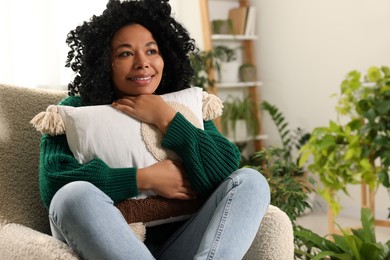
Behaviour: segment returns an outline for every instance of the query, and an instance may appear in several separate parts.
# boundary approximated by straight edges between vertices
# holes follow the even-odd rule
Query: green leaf
[[[337,133],[340,132],[341,126],[333,121],[330,121],[329,124],[329,129],[333,132]]]
[[[369,81],[374,82],[376,82],[381,79],[381,73],[378,67],[370,67],[367,72],[367,76]]]
[[[380,101],[376,102],[376,106],[379,113],[382,114],[388,114],[390,110],[390,100],[383,100],[385,101]]]
[[[330,259],[337,258],[335,259],[344,260],[353,260],[354,258],[348,254],[346,253],[337,253],[330,251],[323,251],[319,253],[314,257],[311,259],[316,260],[318,260],[329,259],[329,258],[326,257],[335,257]]]
[[[308,159],[311,154],[312,153],[308,150],[304,148],[306,146],[303,146],[300,151],[300,153],[299,151],[300,157],[298,162],[298,166],[301,167],[303,167],[308,160]]]
[[[371,171],[372,167],[372,166],[367,158],[363,158],[360,162],[360,167],[361,165],[363,169],[367,171]]]
[[[377,244],[373,243],[365,243],[361,246],[360,250],[360,254],[363,260],[364,259],[381,259],[379,256],[381,248]]]
[[[390,183],[389,174],[386,169],[384,169],[379,172],[379,180],[382,185],[387,188],[390,188]]]
[[[363,226],[364,234],[365,232],[365,237],[364,241],[367,242],[372,243],[376,243],[375,228],[375,221],[370,209],[368,208],[362,208],[361,211],[361,221]]]
[[[321,150],[325,150],[336,145],[336,143],[334,137],[329,135],[326,135],[321,141],[320,139],[319,148]]]
[[[355,154],[355,150],[353,149],[348,149],[346,154],[345,155],[345,160],[347,161],[351,159],[354,155]]]
[[[386,66],[382,66],[381,68],[382,72],[386,75],[384,76],[388,78],[390,77],[390,68]]]
[[[347,75],[347,79],[350,81],[359,81],[361,76],[361,73],[356,70],[352,70],[354,71],[350,71]]]
[[[346,241],[345,237],[340,235],[334,234],[331,235],[333,239],[339,248],[340,247],[343,251],[344,252],[348,252],[349,250],[349,246]]]

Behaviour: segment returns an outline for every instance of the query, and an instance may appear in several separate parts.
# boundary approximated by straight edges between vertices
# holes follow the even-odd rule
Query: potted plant
[[[271,204],[277,206],[288,215],[293,225],[295,226],[296,218],[311,209],[311,205],[308,201],[308,195],[313,191],[313,187],[311,183],[307,181],[306,177],[303,177],[303,169],[294,162],[290,160],[286,160],[284,157],[285,152],[283,148],[277,147],[268,147],[255,152],[251,159],[247,163],[246,167],[254,168],[263,174],[266,178],[270,186],[271,196]]]
[[[280,149],[278,149],[279,155],[275,158],[287,165],[293,165],[299,169],[299,171],[297,170],[294,175],[288,174],[290,178],[297,178],[303,186],[306,193],[305,203],[309,205],[304,212],[299,212],[299,214],[307,213],[311,211],[311,207],[313,206],[316,193],[315,194],[314,187],[314,180],[303,167],[298,165],[299,157],[298,152],[303,145],[307,142],[310,137],[310,134],[299,127],[295,129],[290,129],[289,124],[286,120],[285,117],[278,107],[266,101],[262,101],[262,109],[269,114],[277,129],[282,145]],[[280,172],[282,175],[283,171]]]
[[[221,117],[222,129],[225,134],[230,138],[236,141],[244,140],[248,135],[253,137],[256,136],[259,130],[259,121],[257,116],[254,112],[256,108],[256,105],[254,101],[248,97],[241,99],[237,97],[229,96],[224,103],[224,109]]]
[[[233,34],[233,27],[232,20],[230,19],[224,19],[226,20],[220,19],[216,19],[218,20],[212,20],[212,33],[215,34]]]
[[[256,81],[257,77],[257,71],[256,66],[250,63],[243,63],[239,68],[239,75],[240,81],[245,82],[251,82]]]
[[[230,62],[236,59],[236,50],[222,45],[217,45],[213,50],[207,51],[198,51],[190,53],[190,56],[189,56],[191,64],[194,70],[194,77],[192,81],[192,85],[200,87],[206,90],[210,87],[214,87],[215,83],[215,78],[209,76],[210,71],[216,70],[219,79],[223,78],[222,77],[221,72],[221,66],[222,62]]]
[[[214,47],[215,60],[216,58],[215,68],[217,72],[217,78],[218,82],[222,82],[237,81],[239,64],[237,60],[237,50],[241,48],[241,46],[232,48],[224,45],[218,45]]]
[[[283,158],[288,161],[293,160],[298,164],[299,156],[295,159],[294,153],[298,152],[303,145],[308,141],[310,137],[310,133],[306,132],[302,128],[298,127],[292,131],[289,127],[289,123],[286,120],[282,112],[274,105],[266,101],[262,101],[262,109],[268,113],[277,128],[278,133],[282,143],[283,153]]]
[[[319,192],[329,204],[335,215],[339,212],[340,206],[337,200],[337,192],[342,191],[348,195],[347,185],[366,183],[372,192],[382,183],[388,190],[390,186],[388,170],[390,166],[390,69],[386,67],[370,67],[364,77],[357,71],[349,72],[340,87],[337,109],[338,114],[343,120],[330,122],[328,126],[315,128],[311,133],[311,138],[301,149],[300,165],[304,165],[311,156],[313,160],[308,167],[313,174],[318,174],[323,185]]]
[[[345,230],[341,229],[341,235],[335,234],[331,234],[331,239],[324,237],[322,237],[309,230],[302,227],[299,227],[294,230],[295,244],[295,255],[297,259],[363,259],[387,260],[390,259],[390,240],[384,243],[378,242],[375,235],[375,222],[371,211],[367,208],[361,208],[361,218],[362,228],[358,229]]]

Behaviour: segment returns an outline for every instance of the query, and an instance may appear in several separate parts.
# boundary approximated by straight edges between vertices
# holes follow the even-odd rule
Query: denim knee
[[[264,198],[270,197],[270,190],[268,182],[264,176],[259,172],[251,168],[241,168],[237,170],[229,177],[233,178],[237,177],[240,183],[240,186],[242,186],[249,191],[254,192],[253,195],[257,191],[260,196]]]
[[[57,214],[64,210],[69,211],[75,210],[79,210],[83,207],[83,203],[87,204],[92,203],[96,200],[96,193],[102,193],[97,187],[90,183],[85,181],[76,181],[67,184],[57,191],[52,200],[50,206],[50,213],[53,213],[55,210]]]

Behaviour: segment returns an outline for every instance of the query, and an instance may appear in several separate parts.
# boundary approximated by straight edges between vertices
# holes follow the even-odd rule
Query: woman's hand
[[[135,97],[131,96],[127,96],[117,100],[112,104],[113,107],[143,122],[152,124],[159,128],[165,134],[166,130],[176,114],[176,111],[167,104],[160,96],[156,95],[141,95]]]
[[[146,168],[138,169],[137,174],[137,178],[138,188],[141,190],[152,190],[157,194],[164,197],[171,199],[178,199],[187,200],[196,198],[196,194],[191,188],[188,179],[186,179],[184,171],[181,167],[170,160],[163,160],[165,161],[158,162]]]

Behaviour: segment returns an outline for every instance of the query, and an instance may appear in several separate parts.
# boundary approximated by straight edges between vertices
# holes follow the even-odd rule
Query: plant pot
[[[215,34],[232,34],[232,24],[231,20],[213,20],[212,23],[212,33]]]
[[[252,65],[242,65],[239,69],[239,75],[240,81],[245,82],[251,82],[256,81],[257,77],[256,72],[256,67]]]
[[[221,65],[221,75],[222,76],[218,77],[218,82],[226,83],[229,82],[239,82],[239,63],[237,60],[233,60],[233,61],[226,62],[222,62]]]
[[[241,141],[246,139],[248,135],[247,125],[245,120],[243,119],[239,119],[235,121],[235,127],[233,127],[233,121],[231,120],[229,120],[228,125],[228,132],[227,134],[228,138],[233,140],[234,141]]]

